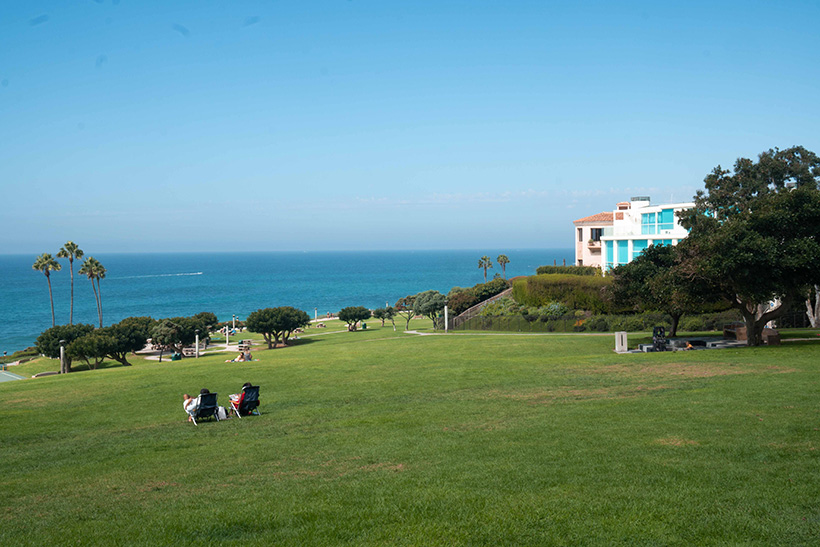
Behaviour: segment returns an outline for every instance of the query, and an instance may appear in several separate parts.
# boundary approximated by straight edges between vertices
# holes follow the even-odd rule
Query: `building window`
[[[671,231],[674,227],[674,209],[662,209],[658,214],[658,231],[669,230]]]
[[[641,235],[652,235],[657,233],[656,220],[656,213],[643,213],[641,216]]]
[[[626,240],[617,241],[617,262],[620,264],[625,264],[629,262],[629,257],[628,250],[629,242]]]
[[[590,234],[591,232],[591,240],[596,242],[600,241],[603,234],[603,229],[601,228],[592,228]]]
[[[579,242],[583,242],[583,230],[582,228],[578,228],[577,230],[578,234],[578,240]]]

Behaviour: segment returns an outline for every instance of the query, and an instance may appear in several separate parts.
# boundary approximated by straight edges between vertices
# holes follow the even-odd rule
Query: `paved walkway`
[[[10,372],[4,371],[0,371],[0,382],[19,380],[25,379],[25,377]]]
[[[556,332],[534,333],[510,332],[497,331],[489,332],[421,332],[413,330],[406,330],[405,334],[413,334],[421,336],[614,336],[614,333],[609,332],[605,333],[583,332]]]

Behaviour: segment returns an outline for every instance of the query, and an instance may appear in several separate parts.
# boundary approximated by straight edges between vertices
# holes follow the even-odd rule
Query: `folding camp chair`
[[[231,407],[236,415],[241,418],[243,414],[246,415],[250,415],[255,411],[256,413],[261,415],[258,409],[260,403],[259,400],[259,386],[250,386],[248,387],[243,387],[244,396],[241,398],[241,402],[231,400]]]
[[[217,393],[208,393],[204,394],[200,394],[197,399],[197,407],[192,415],[193,423],[197,425],[196,419],[210,418],[214,418],[219,422],[219,418],[217,412],[218,408],[217,399]]]

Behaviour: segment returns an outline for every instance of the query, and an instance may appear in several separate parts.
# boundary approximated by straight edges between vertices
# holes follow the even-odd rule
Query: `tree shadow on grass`
[[[90,366],[84,362],[72,362],[71,369],[72,372],[79,372],[93,370],[99,370],[125,367],[126,366],[116,361],[104,361],[95,367],[94,368],[93,364]]]

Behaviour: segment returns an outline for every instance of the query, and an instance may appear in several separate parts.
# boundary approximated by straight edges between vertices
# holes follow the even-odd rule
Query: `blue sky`
[[[6,3],[0,15],[0,194],[3,206],[0,253],[54,252],[69,238],[89,252],[571,247],[574,219],[605,210],[634,195],[650,195],[655,203],[690,200],[712,167],[771,148],[799,144],[820,153],[820,62],[819,4],[815,2],[417,2],[405,4],[370,1],[294,2],[90,0]]]

